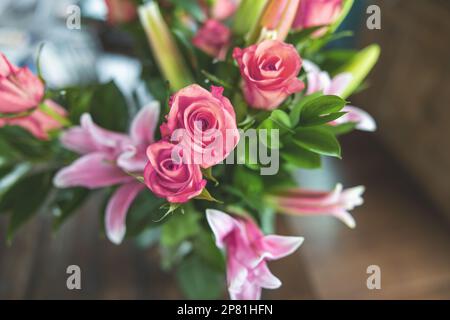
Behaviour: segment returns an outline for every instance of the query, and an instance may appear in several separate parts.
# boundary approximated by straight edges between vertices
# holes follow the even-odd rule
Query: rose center
[[[168,161],[163,161],[162,165],[164,169],[169,170],[167,171],[172,171],[176,170],[178,166],[172,161],[170,160],[166,160]]]
[[[202,130],[206,130],[208,128],[209,124],[208,120],[206,119],[200,119],[200,129]]]
[[[280,59],[277,57],[272,57],[268,59],[267,59],[263,65],[262,68],[266,71],[277,71],[279,68]]]

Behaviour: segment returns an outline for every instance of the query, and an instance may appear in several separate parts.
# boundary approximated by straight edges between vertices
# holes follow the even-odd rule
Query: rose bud
[[[220,60],[224,60],[226,56],[227,49],[229,45],[230,41],[231,33],[228,27],[224,25],[218,21],[210,19],[205,23],[195,36],[192,41],[195,46],[203,51],[208,54]]]

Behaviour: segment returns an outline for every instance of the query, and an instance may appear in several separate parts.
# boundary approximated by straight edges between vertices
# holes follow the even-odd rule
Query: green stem
[[[31,115],[36,109],[37,108],[33,108],[26,111],[18,113],[0,113],[0,119],[9,119],[22,118]]]

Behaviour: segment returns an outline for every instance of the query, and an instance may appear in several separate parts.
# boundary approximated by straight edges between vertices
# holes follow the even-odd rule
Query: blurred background
[[[338,181],[349,187],[361,184],[366,185],[365,205],[353,211],[358,228],[351,230],[332,218],[280,218],[277,225],[280,234],[305,236],[306,241],[296,253],[269,266],[284,284],[278,291],[264,291],[264,297],[271,299],[450,299],[450,41],[450,2],[446,0],[356,0],[356,4],[345,26],[356,31],[356,38],[339,45],[361,48],[375,42],[382,46],[381,59],[369,79],[369,89],[350,98],[352,103],[370,112],[378,122],[378,131],[374,134],[355,132],[342,139],[344,161],[326,161],[324,169],[312,172],[299,172],[299,179],[315,188],[331,189]],[[129,241],[115,247],[98,232],[103,228],[97,213],[100,204],[94,196],[57,234],[52,233],[51,213],[44,213],[34,219],[21,230],[10,246],[4,240],[7,224],[6,217],[0,215],[0,299],[169,299],[182,298],[173,274],[160,270],[157,250],[142,248],[142,244]],[[0,0],[0,49],[16,64],[36,68],[34,62],[40,43],[46,42],[41,57],[42,73],[50,86],[61,87],[95,81],[115,80],[123,92],[131,95],[131,89],[139,86],[140,62],[126,55],[127,39],[121,32],[105,25],[106,8],[102,0],[71,1],[67,0]],[[79,4],[84,18],[90,21],[79,30],[66,28],[68,5]],[[73,264],[80,265],[82,272],[82,291],[69,291],[66,287],[66,267]],[[376,3],[382,10],[382,30],[368,30],[366,26],[366,7]],[[381,290],[369,290],[366,285],[367,269],[371,264],[381,267]]]

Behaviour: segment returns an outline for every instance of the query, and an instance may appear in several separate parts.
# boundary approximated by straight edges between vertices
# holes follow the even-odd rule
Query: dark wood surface
[[[270,264],[272,270],[284,283],[281,289],[273,291],[265,291],[264,296],[271,299],[379,299],[450,298],[450,230],[446,221],[426,198],[399,164],[368,134],[356,133],[343,141],[345,162],[336,161],[326,166],[336,168],[336,178],[348,186],[363,184],[367,186],[366,204],[353,212],[358,224],[356,230],[351,230],[332,218],[321,217],[283,218],[279,220],[278,233],[302,235],[306,239],[304,245],[292,256]],[[52,236],[49,216],[44,214],[27,224],[10,247],[0,240],[0,299],[136,299],[173,299],[181,297],[171,274],[160,271],[157,250],[142,250],[129,241],[120,246],[112,245],[100,235],[100,226],[95,198],[81,212],[67,223],[58,234]],[[72,264],[80,265],[82,272],[82,291],[70,291],[66,289],[66,267]],[[366,286],[366,267],[373,264],[380,265],[382,273],[382,290],[369,291]],[[0,217],[0,234],[5,234],[6,218]]]
[[[406,0],[400,1],[372,0],[367,2],[376,3],[380,6],[382,13],[382,30],[368,30],[362,27],[361,46],[377,42],[382,48],[381,56],[378,64],[371,76],[372,89],[364,92],[360,95],[360,100],[365,102],[364,107],[376,117],[380,124],[380,135],[392,153],[402,160],[406,168],[424,187],[424,192],[444,209],[450,219],[450,139],[450,110],[449,106],[450,96],[450,44],[449,40],[450,28],[450,0]]]

